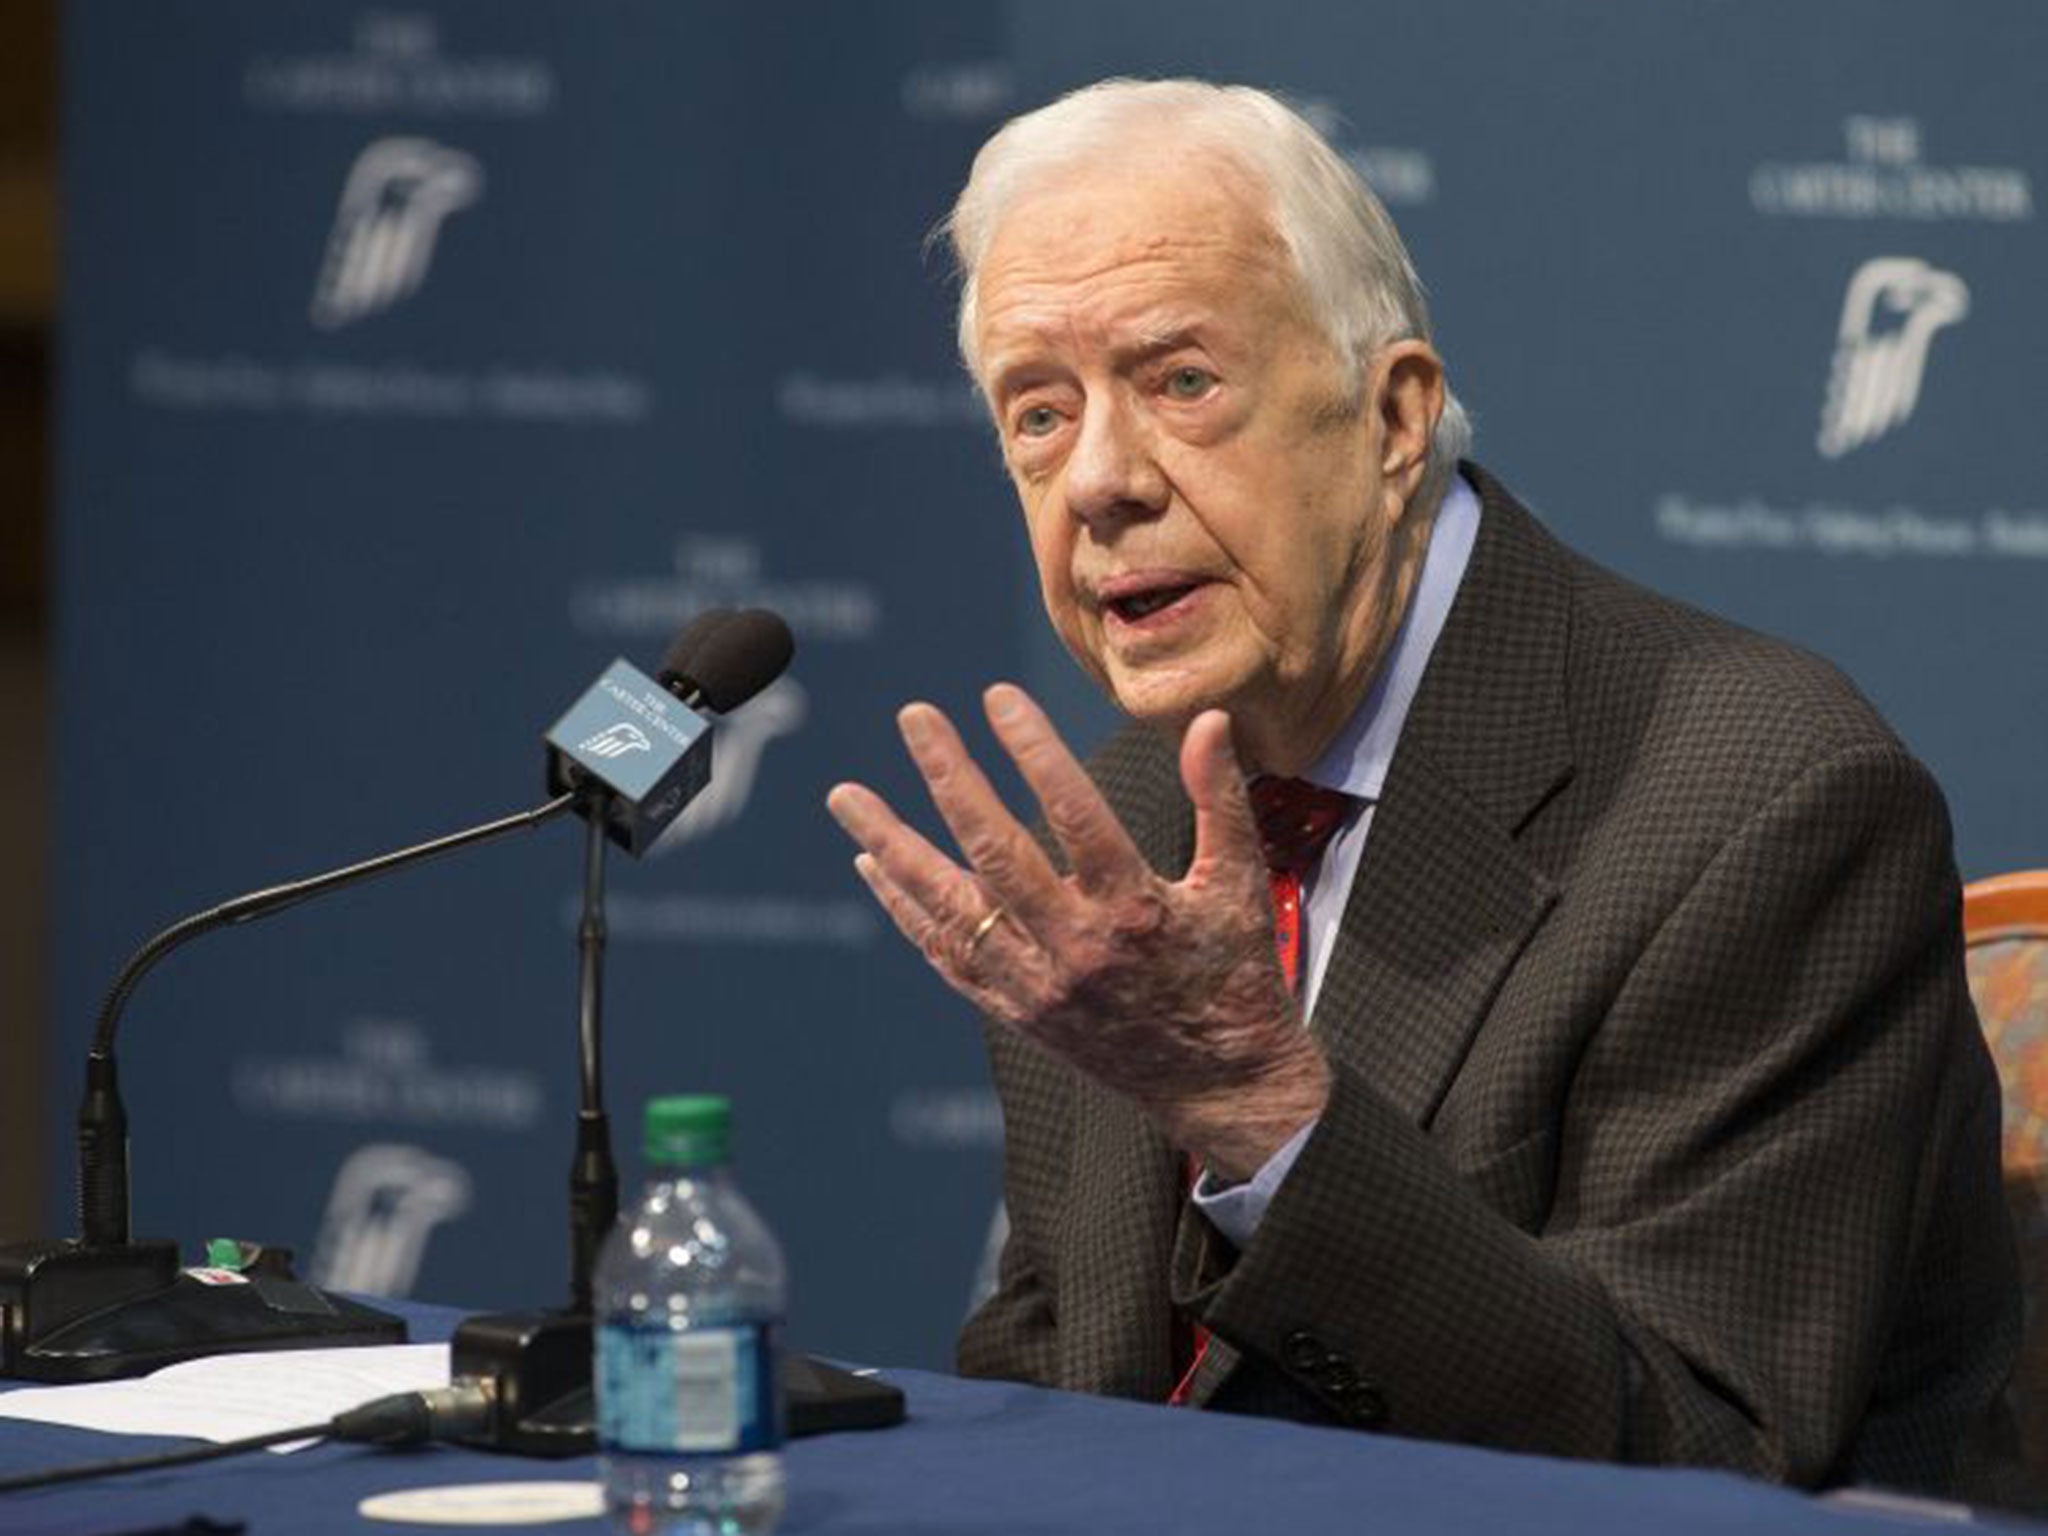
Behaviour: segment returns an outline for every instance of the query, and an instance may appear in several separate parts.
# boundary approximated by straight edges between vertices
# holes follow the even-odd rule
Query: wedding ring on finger
[[[998,905],[991,908],[972,931],[965,945],[964,956],[971,958],[981,944],[1006,915],[1004,908]]]

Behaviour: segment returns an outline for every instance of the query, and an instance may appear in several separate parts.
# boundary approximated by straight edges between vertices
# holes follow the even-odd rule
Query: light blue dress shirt
[[[1480,512],[1477,496],[1461,477],[1455,477],[1438,510],[1422,569],[1389,653],[1370,692],[1327,751],[1302,777],[1353,797],[1355,803],[1316,867],[1304,877],[1302,1016],[1306,1019],[1313,1011],[1346,904],[1368,838],[1374,810],[1412,701],[1459,588],[1477,534]],[[1248,1182],[1225,1186],[1206,1170],[1192,1191],[1195,1203],[1213,1225],[1240,1248],[1248,1244],[1272,1199],[1316,1126],[1312,1121],[1281,1147]]]

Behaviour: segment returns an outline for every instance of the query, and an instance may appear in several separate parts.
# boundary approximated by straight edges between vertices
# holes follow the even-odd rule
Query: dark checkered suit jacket
[[[1181,1197],[1175,1152],[1136,1111],[1000,1029],[989,1044],[1006,1117],[1006,1195],[1012,1226],[996,1295],[963,1330],[962,1370],[1157,1401],[1170,1389],[1175,1302],[1217,1334],[1195,1389],[1203,1405],[1580,1457],[1723,1466],[1804,1484],[1857,1481],[1984,1495],[2010,1455],[2000,1395],[2017,1340],[2019,1289],[1998,1174],[1999,1097],[1964,985],[1948,820],[1939,791],[1856,692],[1826,663],[1635,588],[1561,547],[1485,473],[1467,466],[1485,509],[1471,563],[1402,735],[1311,1024],[1335,1067],[1330,1106],[1247,1250],[1236,1254]],[[1097,780],[1157,868],[1177,875],[1192,855],[1192,826],[1169,748],[1132,730],[1095,760]]]

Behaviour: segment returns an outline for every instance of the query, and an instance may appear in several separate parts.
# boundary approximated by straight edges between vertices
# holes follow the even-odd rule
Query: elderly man
[[[1044,844],[1007,812],[943,714],[925,703],[901,711],[901,733],[965,859],[956,864],[858,784],[829,797],[878,901],[948,983],[983,1011],[1006,1119],[1008,1238],[998,1291],[963,1332],[962,1369],[1074,1388],[1559,1454],[1728,1467],[1806,1484],[1857,1481],[1979,1493],[2007,1454],[2001,1393],[2017,1334],[2018,1284],[1997,1181],[1997,1088],[1964,990],[1947,820],[1937,788],[1839,674],[1806,655],[1646,593],[1567,551],[1461,450],[1468,434],[1432,346],[1420,288],[1386,213],[1306,123],[1263,93],[1191,82],[1105,82],[1010,123],[983,148],[949,225],[964,277],[959,342],[992,411],[1055,629],[1134,722],[1084,770],[1019,688],[988,689],[988,722],[1043,809]]]

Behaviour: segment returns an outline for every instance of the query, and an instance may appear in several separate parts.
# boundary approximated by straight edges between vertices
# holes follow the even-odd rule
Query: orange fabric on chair
[[[1970,884],[1964,890],[1964,924],[1970,990],[2000,1075],[2003,1098],[2003,1164],[2007,1197],[2017,1235],[2026,1294],[2027,1331],[2012,1393],[2027,1461],[2042,1485],[2048,1487],[2048,869],[1993,877]]]

